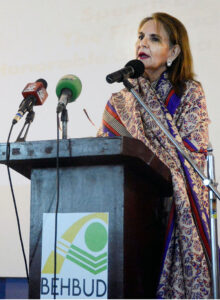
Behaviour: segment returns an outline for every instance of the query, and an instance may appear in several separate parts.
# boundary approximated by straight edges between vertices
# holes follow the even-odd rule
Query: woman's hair
[[[175,91],[180,96],[183,92],[185,84],[184,84],[186,80],[194,79],[193,66],[192,56],[191,53],[188,36],[186,29],[182,23],[177,19],[170,15],[165,13],[158,12],[151,15],[153,16],[144,18],[141,22],[139,26],[139,30],[144,24],[150,20],[155,20],[158,25],[162,24],[164,28],[168,35],[170,44],[171,47],[177,44],[180,46],[181,51],[178,56],[173,62],[171,67],[167,67],[169,79],[172,83],[174,87]]]

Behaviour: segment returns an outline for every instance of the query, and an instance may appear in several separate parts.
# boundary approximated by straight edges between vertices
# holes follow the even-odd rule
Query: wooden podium
[[[108,255],[108,298],[155,298],[155,294],[162,256],[164,237],[164,227],[162,223],[163,215],[163,204],[162,197],[172,195],[171,177],[168,168],[140,141],[125,137],[118,137],[114,138],[87,138],[60,140],[60,196],[59,213],[82,212],[108,212],[109,216]],[[41,257],[42,241],[42,213],[55,212],[56,190],[56,140],[19,143],[10,143],[10,167],[31,180],[31,217],[29,271],[30,276],[29,289],[29,298],[40,298]],[[0,163],[6,164],[6,144],[0,144]]]

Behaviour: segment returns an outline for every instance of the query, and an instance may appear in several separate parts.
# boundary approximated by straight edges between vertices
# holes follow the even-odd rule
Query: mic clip
[[[35,112],[32,110],[34,109],[30,110],[26,117],[25,122],[15,142],[25,142],[26,140],[27,134],[29,130],[30,126],[30,125],[33,121],[35,116]],[[22,135],[25,128],[26,127],[27,127],[25,132],[24,133],[23,137]]]
[[[34,106],[36,102],[36,98],[32,95],[28,96],[27,98],[23,99],[20,105],[17,113],[14,118],[13,117],[12,123],[15,124],[20,120],[27,111],[29,112],[33,111],[33,106]]]
[[[69,102],[70,98],[72,97],[72,93],[70,89],[64,88],[62,91],[61,95],[59,99],[56,111],[58,113],[62,112],[66,107],[66,106]]]

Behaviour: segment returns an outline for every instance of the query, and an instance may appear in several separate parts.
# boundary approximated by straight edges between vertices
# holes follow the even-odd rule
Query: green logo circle
[[[88,248],[92,251],[97,252],[102,250],[105,246],[107,242],[107,232],[105,228],[101,223],[95,222],[94,222],[87,227],[85,234],[85,242]]]

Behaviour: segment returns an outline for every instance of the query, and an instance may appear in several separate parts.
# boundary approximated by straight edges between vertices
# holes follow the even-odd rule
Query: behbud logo
[[[108,213],[93,213],[89,214],[81,213],[76,214],[58,214],[58,231],[57,254],[57,279],[54,283],[53,272],[54,274],[54,257],[52,233],[54,226],[54,214],[44,214],[43,226],[42,257],[41,298],[48,298],[49,295],[53,299],[55,292],[57,298],[84,298],[88,297],[97,298],[107,298],[107,278],[108,256]]]

